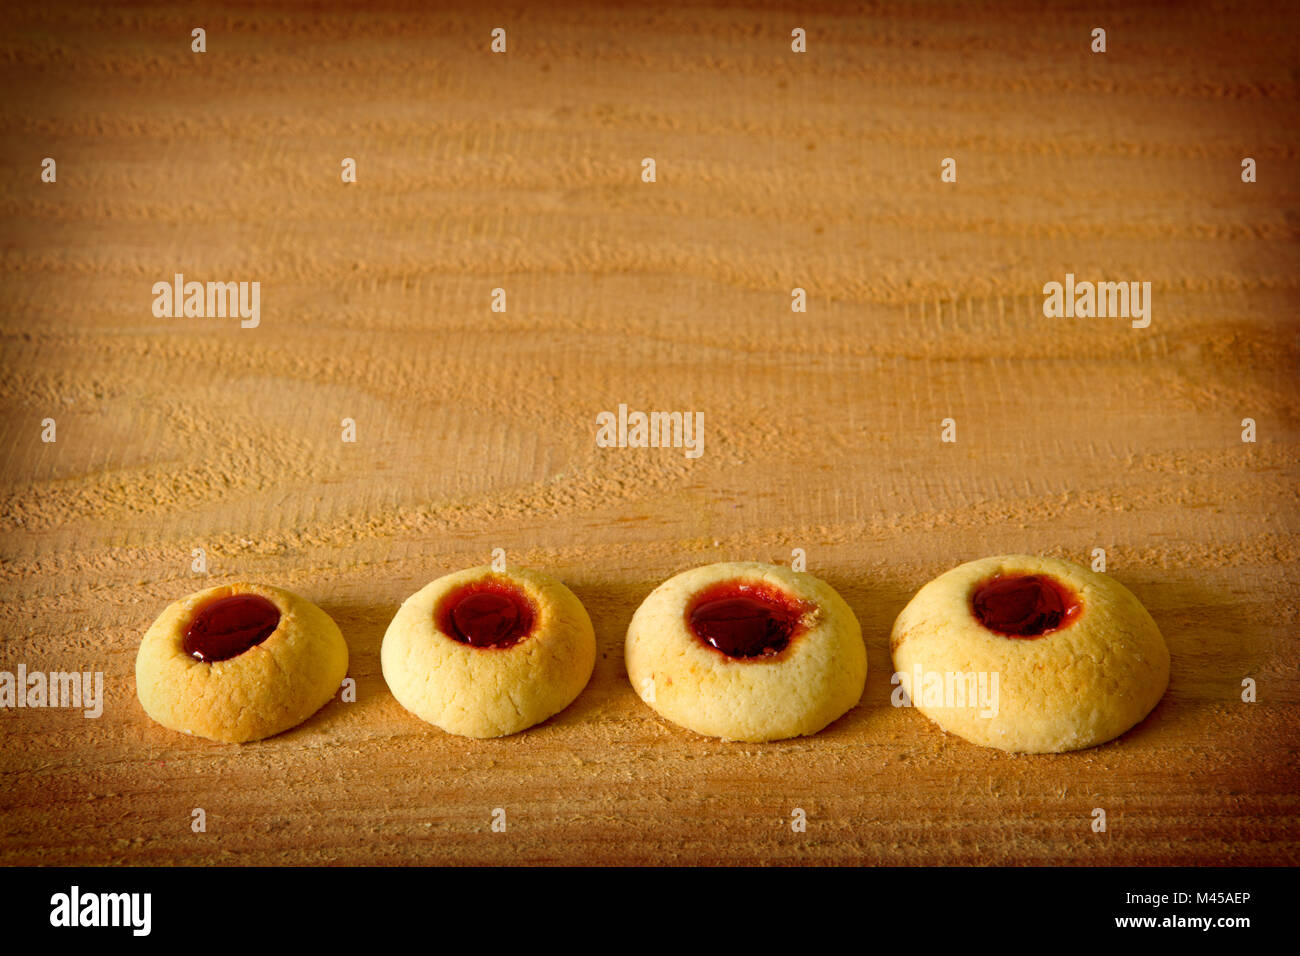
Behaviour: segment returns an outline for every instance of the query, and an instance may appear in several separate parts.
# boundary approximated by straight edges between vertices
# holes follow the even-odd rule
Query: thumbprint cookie
[[[891,649],[896,677],[913,705],[943,729],[974,743],[1011,752],[1054,753],[1093,747],[1121,735],[1145,718],[1162,698],[1169,680],[1170,654],[1155,622],[1134,595],[1114,579],[1064,560],[1011,554],[985,558],[956,567],[925,585],[899,615],[892,630]]]
[[[851,709],[863,694],[868,662],[858,620],[837,591],[812,575],[762,563],[719,563],[682,572],[657,587],[636,610],[627,631],[625,658],[629,679],[644,702],[666,719],[703,735],[738,741],[763,742],[816,733]]]
[[[495,572],[485,565],[440,577],[407,599],[395,615],[382,641],[381,660],[384,677],[396,699],[410,712],[448,732],[476,739],[515,734],[543,721],[567,707],[588,683],[594,669],[596,648],[593,626],[581,602],[563,583],[530,569]]]
[[[283,589],[255,584],[238,583],[201,590],[169,605],[145,633],[136,660],[137,695],[146,714],[166,728],[222,742],[240,743],[269,737],[297,726],[327,703],[345,679],[349,659],[348,648],[336,623],[314,603]]]

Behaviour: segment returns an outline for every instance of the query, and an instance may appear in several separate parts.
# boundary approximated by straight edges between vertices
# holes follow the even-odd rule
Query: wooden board
[[[1295,863],[1300,856],[1298,614],[1297,57],[1296,13],[1192,3],[1175,14],[1114,3],[1040,13],[1034,5],[648,5],[410,6],[347,14],[320,4],[219,8],[27,4],[8,14],[0,61],[4,146],[0,670],[103,670],[108,701],[99,720],[58,709],[1,710],[0,863]],[[986,554],[1031,551],[1088,561],[1094,547],[1154,614],[1174,655],[1171,688],[1152,717],[1113,745],[1062,756],[1012,756],[968,745],[890,701],[889,627],[916,588],[952,565]],[[727,559],[789,562],[793,548],[844,595],[863,623],[871,670],[862,704],[819,736],[763,746],[707,741],[656,718],[627,684],[621,645],[631,613],[657,582],[686,567]],[[600,648],[594,679],[571,708],[526,734],[488,742],[451,737],[409,716],[388,693],[377,662],[382,633],[401,600],[438,575],[488,560],[493,549],[566,580],[592,613]],[[202,586],[240,578],[276,583],[318,601],[344,629],[358,691],[286,735],[240,748],[187,739],[152,724],[136,703],[133,664],[141,634],[167,603]],[[153,316],[151,286],[179,272],[199,281],[260,281],[261,323]],[[597,448],[595,415],[619,407],[703,412],[705,450]],[[1042,287],[1065,277],[1152,283],[1152,321],[1044,317]],[[507,54],[488,52],[494,26],[507,28]],[[1108,28],[1108,52],[1089,52],[1093,27]],[[790,51],[792,28],[807,29],[808,53]],[[1241,182],[1242,157],[1258,161],[1258,182]],[[943,158],[957,159],[958,182],[940,182]],[[45,156],[57,159],[57,183],[39,181]],[[794,287],[808,291],[807,314],[790,311]],[[207,52],[190,52],[191,28],[205,28]],[[957,443],[940,442],[942,419],[956,420]],[[356,159],[357,183],[340,181],[343,158]],[[492,289],[506,289],[507,312],[490,311]],[[357,442],[341,442],[341,419],[356,420]],[[656,159],[657,182],[641,182],[643,158]]]

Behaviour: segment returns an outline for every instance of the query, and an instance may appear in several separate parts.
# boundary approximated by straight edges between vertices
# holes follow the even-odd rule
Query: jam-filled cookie
[[[809,574],[762,563],[719,563],[682,572],[657,587],[636,610],[626,634],[625,659],[629,678],[642,700],[665,718],[697,733],[729,740],[763,742],[816,733],[851,709],[861,698],[867,671],[867,659],[857,618],[835,589]]]
[[[546,575],[525,569],[496,572],[485,565],[440,577],[407,599],[395,615],[383,639],[381,654],[383,675],[396,699],[410,712],[448,732],[468,737],[487,738],[515,734],[543,721],[567,707],[585,687],[593,672],[596,653],[594,629],[582,603],[564,584]]]
[[[1013,752],[1061,752],[1091,747],[1115,738],[1141,721],[1160,701],[1169,680],[1170,654],[1153,618],[1132,594],[1114,579],[1064,560],[1011,554],[964,563],[926,584],[899,615],[892,630],[891,647],[896,676],[914,706],[945,730],[974,743]]]
[[[335,622],[316,605],[289,591],[262,585],[239,583],[201,590],[169,605],[145,633],[136,659],[137,696],[148,716],[167,728],[223,742],[246,742],[278,734],[300,724],[330,700],[346,677],[348,648]]]

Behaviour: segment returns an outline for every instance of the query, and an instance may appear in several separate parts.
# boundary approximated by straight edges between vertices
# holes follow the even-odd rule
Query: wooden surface
[[[1295,863],[1300,856],[1296,579],[1300,566],[1297,242],[1297,15],[1193,3],[1171,14],[1092,4],[1047,12],[996,4],[851,8],[673,5],[404,8],[346,16],[317,5],[147,8],[28,4],[7,14],[0,54],[4,150],[0,669],[103,670],[108,704],[98,721],[55,709],[0,711],[0,863]],[[889,626],[930,577],[977,555],[1033,551],[1085,561],[1096,546],[1158,621],[1174,656],[1171,688],[1153,716],[1118,742],[1079,754],[1027,757],[977,749],[890,702]],[[788,563],[796,546],[859,614],[871,664],[862,704],[819,736],[763,746],[705,740],[656,718],[627,685],[621,645],[632,611],[659,580],[693,565],[737,558]],[[570,709],[524,735],[489,742],[453,738],[405,713],[379,673],[379,641],[400,601],[437,575],[486,561],[499,546],[512,562],[561,576],[588,606],[599,640],[596,674]],[[150,723],[135,699],[133,662],[142,632],[167,603],[197,588],[243,578],[282,585],[320,603],[348,638],[359,700],[333,703],[292,733],[240,748],[185,738]],[[1153,322],[1043,318],[1041,287],[1067,274],[1153,283]],[[152,317],[152,284],[179,271],[196,280],[261,281],[262,323]],[[618,407],[704,412],[705,452],[596,448],[595,415]],[[487,52],[491,27],[507,27],[508,54]],[[1088,52],[1092,27],[1108,27],[1108,53]],[[808,54],[790,53],[792,27],[808,29]],[[940,183],[942,158],[958,159],[958,183]],[[208,53],[189,52],[192,27],[206,28]],[[44,156],[57,159],[58,183],[38,181]],[[1259,182],[1240,182],[1242,157],[1257,159]],[[808,314],[790,312],[793,287],[808,290]],[[190,572],[193,548],[206,549],[209,575]],[[358,183],[340,182],[342,158],[357,159]],[[642,158],[657,159],[658,182],[640,182]],[[957,444],[938,441],[945,417],[957,421]],[[495,287],[507,289],[507,313],[488,310]],[[356,419],[356,444],[339,440],[343,417]],[[57,443],[40,442],[45,417],[57,419]],[[1258,703],[1241,702],[1245,677],[1258,681]],[[1258,422],[1258,443],[1241,442],[1245,417]],[[790,829],[793,808],[808,812],[807,833]]]

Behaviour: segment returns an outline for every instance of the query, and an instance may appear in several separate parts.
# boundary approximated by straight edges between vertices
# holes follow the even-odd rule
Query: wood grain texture
[[[459,5],[337,12],[327,5],[122,7],[28,3],[8,13],[0,49],[3,131],[0,669],[104,670],[109,700],[98,721],[57,710],[0,710],[0,863],[1291,863],[1300,859],[1300,689],[1295,654],[1300,562],[1296,125],[1300,15],[1206,2],[1146,12],[1118,3],[1040,11],[1036,5]],[[1118,742],[1078,754],[1018,757],[972,747],[890,702],[889,626],[916,588],[961,560],[1008,551],[1086,559],[1094,546],[1151,611],[1172,649],[1173,682],[1154,715]],[[798,546],[861,618],[871,669],[860,706],[816,737],[762,746],[707,741],[659,720],[631,691],[621,660],[630,615],[656,583],[685,567],[726,559],[786,562]],[[486,561],[492,549],[564,579],[590,609],[600,646],[594,679],[571,708],[528,734],[490,742],[451,738],[402,711],[379,673],[379,641],[399,602],[436,575]],[[135,699],[133,661],[142,632],[167,603],[202,586],[237,578],[271,582],[309,596],[336,618],[350,644],[358,702],[333,703],[292,733],[241,748],[182,738],[149,722]],[[179,271],[194,279],[262,282],[262,325],[153,317],[151,285]],[[1153,323],[1043,318],[1041,286],[1064,276],[1152,282]],[[704,412],[705,454],[595,447],[595,414],[619,406]],[[508,28],[509,54],[488,54],[488,31]],[[789,52],[791,27],[808,29],[809,54]],[[1088,52],[1089,30],[1109,29],[1107,54]],[[58,159],[58,184],[38,182],[43,156]],[[191,27],[207,28],[208,53],[189,52]],[[808,289],[809,313],[790,313],[792,287]],[[944,156],[958,159],[959,183],[939,183]],[[210,575],[190,573],[191,549],[206,549]],[[342,157],[357,158],[359,183],[340,183]],[[509,312],[489,313],[490,289],[506,288]],[[1240,182],[1242,156],[1258,160],[1259,183]],[[958,421],[957,445],[938,442],[943,417]],[[639,182],[644,156],[658,160],[658,183]],[[1258,681],[1259,703],[1240,702],[1242,678]],[[358,442],[340,442],[341,418],[357,420]],[[57,443],[40,442],[44,417],[58,420]],[[1259,442],[1240,441],[1244,417],[1258,421]],[[193,807],[207,810],[207,833],[190,832]],[[790,831],[794,806],[809,813],[807,833]],[[1092,808],[1107,810],[1108,832],[1091,832]],[[494,807],[507,809],[507,832],[490,831]]]

